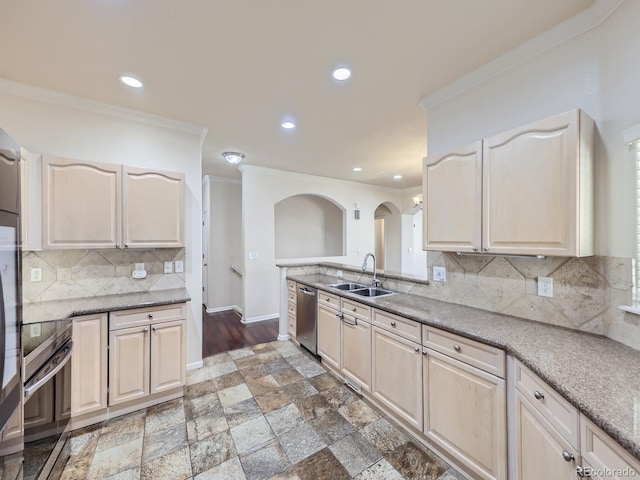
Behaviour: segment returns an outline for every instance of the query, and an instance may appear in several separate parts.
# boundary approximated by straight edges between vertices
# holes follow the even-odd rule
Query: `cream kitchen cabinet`
[[[507,472],[506,388],[504,379],[494,373],[504,374],[505,354],[501,350],[423,325],[423,343],[427,348],[423,348],[424,424],[424,433],[433,442],[448,452],[477,475],[486,479],[507,479]]]
[[[297,283],[288,279],[287,283],[288,307],[288,332],[290,336],[294,341],[296,340],[297,320]]]
[[[340,318],[341,322],[341,372],[345,379],[358,390],[371,391],[371,373],[372,369],[371,342],[372,335],[371,318],[371,307],[343,298]]]
[[[185,384],[186,370],[186,359],[185,340],[186,326],[185,303],[160,307],[144,308],[111,313],[109,321],[109,389],[108,400],[109,406],[117,405],[138,400],[145,400],[151,395],[179,388]]]
[[[481,142],[446,154],[427,157],[425,161],[423,188],[425,203],[424,214],[424,250],[560,256],[593,256],[593,144],[594,122],[580,110],[574,110],[487,138]]]
[[[93,412],[107,409],[107,365],[108,321],[108,314],[104,313],[90,315],[73,318],[73,354],[71,360],[72,390],[71,397],[71,416],[75,417]]]
[[[152,171],[145,169],[123,166],[123,243],[125,247],[145,248],[182,247],[184,243],[184,185],[185,181],[183,173]]]
[[[90,162],[45,156],[42,162],[42,249],[119,248],[146,248],[179,247],[184,246],[184,174],[150,170],[119,165]]]
[[[339,297],[323,292],[318,291],[317,330],[317,352],[322,358],[322,362],[327,364],[337,371],[341,370],[341,313],[339,309],[332,306],[336,304],[339,305]],[[322,301],[325,298],[330,299],[326,302]]]
[[[422,361],[421,349],[418,338],[417,343],[407,331],[412,331],[414,324],[419,335],[420,330],[418,324],[407,319],[374,309],[373,314],[372,347],[372,372],[371,393],[375,400],[388,409],[399,418],[418,430],[422,430],[423,420]]]
[[[42,198],[43,204],[42,217],[43,249],[117,248],[121,243],[121,165],[107,164],[44,156],[42,166]]]

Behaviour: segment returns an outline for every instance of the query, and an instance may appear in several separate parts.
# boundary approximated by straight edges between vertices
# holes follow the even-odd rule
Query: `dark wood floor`
[[[247,324],[242,324],[240,315],[232,310],[207,314],[203,307],[203,358],[220,353],[276,340],[278,335],[278,319],[264,321]]]

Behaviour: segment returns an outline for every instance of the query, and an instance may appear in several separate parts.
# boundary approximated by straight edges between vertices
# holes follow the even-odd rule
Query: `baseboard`
[[[280,317],[279,313],[273,313],[275,314],[270,314],[266,315],[247,318],[243,317],[242,322],[244,324],[257,322],[276,319]]]
[[[280,333],[277,338],[278,341],[286,341],[290,339],[291,338],[289,334],[281,335]]]
[[[209,308],[207,307],[205,311],[209,314],[210,313],[215,313],[225,311],[233,310],[237,312],[238,314],[242,315],[242,310],[239,306],[235,305],[230,305],[232,306],[217,307]]]
[[[197,369],[203,367],[203,360],[199,360],[201,361],[198,361],[187,364],[186,369],[188,371]]]

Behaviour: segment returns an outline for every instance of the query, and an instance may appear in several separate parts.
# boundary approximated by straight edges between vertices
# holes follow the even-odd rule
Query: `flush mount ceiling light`
[[[119,77],[120,81],[126,85],[133,88],[140,88],[144,85],[141,81],[134,77],[126,75],[123,75]]]
[[[345,67],[338,67],[340,68],[336,68],[333,72],[332,75],[334,79],[340,81],[344,81],[351,77],[351,70]]]
[[[358,172],[362,171],[362,168],[360,167],[354,167],[353,170],[354,172]]]
[[[422,194],[418,194],[412,197],[413,205],[414,203],[414,208],[422,208],[423,204],[423,194],[421,193]]]
[[[244,159],[245,155],[241,153],[235,152],[224,152],[222,155],[227,162],[234,165],[239,163]]]
[[[402,175],[394,175],[393,178],[394,180],[398,180],[402,179]]]
[[[281,125],[284,129],[288,129],[289,130],[294,129],[296,125],[291,121],[285,121],[281,123]]]

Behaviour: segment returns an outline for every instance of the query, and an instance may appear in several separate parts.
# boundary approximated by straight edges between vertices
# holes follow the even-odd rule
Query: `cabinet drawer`
[[[110,318],[109,330],[114,330],[148,324],[186,319],[186,303],[170,305],[127,310],[112,312],[109,314]]]
[[[339,310],[340,306],[340,298],[336,295],[323,291],[318,290],[318,303],[330,306]]]
[[[505,352],[499,349],[453,334],[424,325],[423,326],[423,345],[444,354],[497,376],[501,378],[505,378]]]
[[[542,415],[573,447],[578,448],[579,426],[579,414],[578,410],[529,370],[516,360],[515,365],[515,379],[516,387],[532,404]]]
[[[616,470],[622,473],[622,478],[631,478],[636,476],[640,471],[640,463],[625,451],[614,441],[610,437],[583,415],[580,415],[581,442],[581,449],[583,457],[583,466],[587,464],[594,469],[599,470]]]
[[[297,296],[295,291],[288,290],[288,299],[289,303],[291,303],[295,305],[297,301]]]
[[[343,298],[342,301],[342,312],[347,313],[352,316],[370,323],[371,321],[371,307],[365,305],[360,303],[348,300]]]
[[[421,331],[419,323],[399,316],[373,309],[373,324],[388,331],[392,332],[402,337],[421,344]]]
[[[294,338],[296,334],[296,327],[297,323],[296,321],[296,317],[291,315],[288,315],[288,331]]]
[[[295,320],[296,316],[296,304],[291,302],[288,302],[288,312],[289,316],[292,316]]]
[[[287,280],[287,287],[289,292],[293,292],[294,294],[295,295],[297,287],[296,282],[295,282],[291,280]]]

